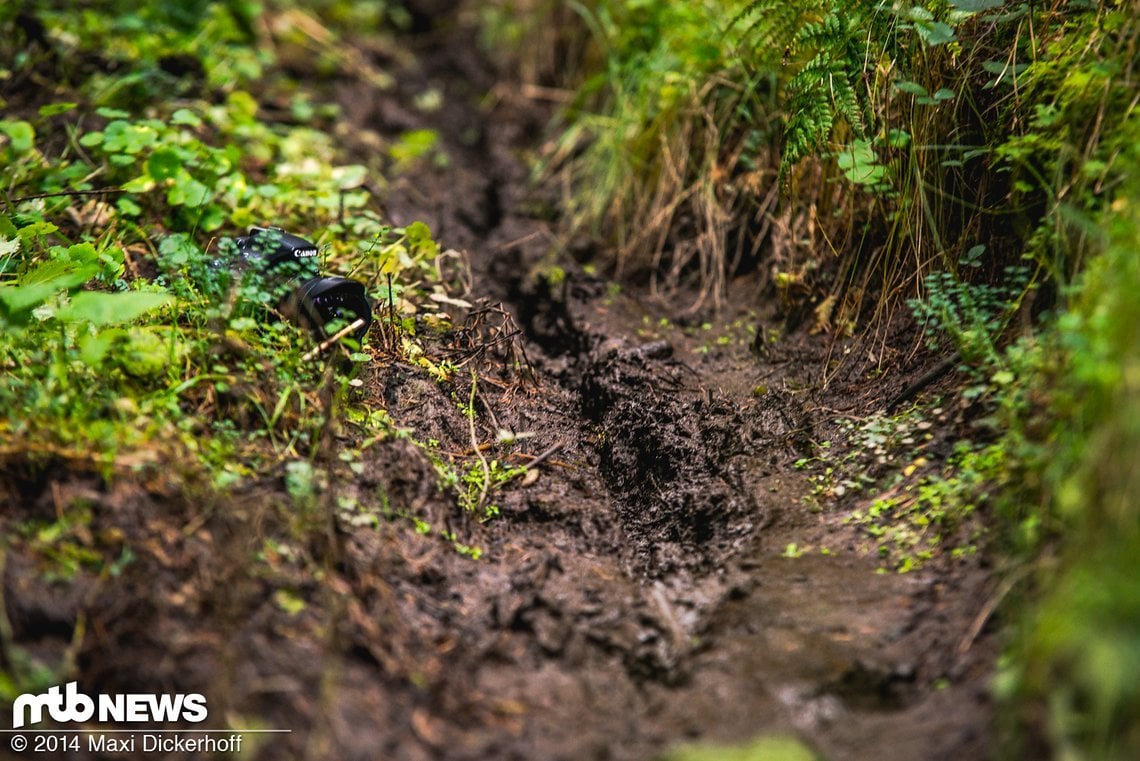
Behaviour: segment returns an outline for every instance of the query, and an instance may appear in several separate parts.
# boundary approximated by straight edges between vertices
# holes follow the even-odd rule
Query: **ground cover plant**
[[[267,479],[281,479],[295,504],[312,508],[330,480],[360,472],[362,451],[389,437],[408,438],[433,454],[442,488],[457,489],[471,510],[490,511],[497,486],[522,472],[472,454],[435,454],[438,442],[416,439],[362,393],[362,368],[382,355],[439,382],[465,379],[456,366],[425,343],[451,326],[438,306],[457,290],[460,255],[442,250],[422,221],[394,227],[378,213],[375,190],[381,167],[348,162],[330,130],[339,111],[283,71],[289,43],[303,47],[330,73],[346,71],[382,87],[379,70],[338,57],[335,29],[385,18],[385,8],[351,9],[335,3],[311,12],[286,7],[271,31],[250,28],[259,9],[241,4],[125,4],[76,13],[69,7],[6,8],[0,154],[5,166],[0,202],[0,365],[3,371],[0,457],[16,479],[60,468],[99,474],[106,485],[135,478],[211,502]],[[280,313],[281,298],[295,286],[288,277],[246,267],[233,241],[253,224],[283,226],[317,243],[322,271],[362,281],[379,319],[366,346],[349,337],[321,344],[318,338]],[[109,541],[90,537],[91,506],[79,503],[49,518],[21,522],[15,533],[43,559],[48,577],[71,583],[80,572],[119,574],[135,557],[120,535]],[[6,701],[61,674],[12,646],[2,688]],[[479,554],[453,533],[411,517],[401,505],[361,516],[354,497],[332,499],[351,520],[407,519],[410,529],[451,539],[463,552]],[[398,135],[387,155],[394,166],[414,165]],[[290,542],[312,530],[311,520],[296,526]],[[470,483],[480,466],[491,472],[475,486]],[[276,47],[258,43],[257,34],[272,34]],[[465,349],[483,349],[476,333]]]
[[[280,74],[281,63],[250,42],[250,7],[207,4],[177,12],[153,5],[79,14],[46,7],[33,17],[10,10],[8,87],[19,93],[22,80],[62,75],[62,85],[31,102],[13,101],[0,127],[5,163],[2,316],[6,343],[4,405],[15,414],[4,423],[9,453],[86,458],[109,468],[183,456],[182,447],[222,486],[288,458],[311,458],[358,381],[352,365],[371,359],[352,344],[345,364],[313,362],[307,333],[275,313],[282,285],[263,273],[246,271],[231,239],[253,224],[271,224],[302,231],[319,245],[322,269],[362,280],[373,302],[383,305],[386,347],[438,374],[447,375],[417,347],[409,309],[451,286],[441,267],[442,251],[422,222],[394,228],[375,211],[374,168],[340,161],[328,126],[337,109],[311,103],[317,96]],[[300,11],[282,21],[275,34],[320,48],[329,42],[311,28],[334,34]],[[388,431],[366,407],[354,409],[366,440]],[[289,112],[270,119],[258,99],[286,102]],[[112,78],[93,68],[102,56],[124,70]],[[54,71],[61,53],[73,58],[74,70]],[[189,72],[176,67],[177,50],[189,50]],[[328,47],[330,70],[346,66]],[[347,10],[338,6],[325,10],[333,20]],[[138,31],[123,50],[123,30]]]
[[[299,364],[298,335],[282,325],[262,329],[245,300],[234,298],[223,270],[230,266],[218,250],[206,253],[212,231],[280,217],[285,224],[311,216],[317,206],[359,208],[363,199],[329,174],[323,186],[313,186],[293,162],[315,149],[332,158],[320,134],[302,129],[275,131],[256,118],[256,104],[245,89],[261,71],[256,63],[228,85],[218,106],[192,98],[161,102],[144,115],[124,109],[149,103],[160,85],[188,86],[155,61],[192,34],[202,18],[165,19],[155,8],[145,7],[116,19],[98,14],[48,16],[48,21],[69,22],[73,57],[78,61],[99,53],[125,56],[136,71],[101,88],[101,74],[80,71],[74,75],[96,95],[96,103],[58,102],[53,98],[26,106],[19,117],[4,120],[7,137],[5,334],[11,345],[7,363],[15,381],[6,387],[8,408],[24,411],[13,435],[35,432],[41,447],[64,446],[106,453],[110,465],[118,448],[136,449],[157,437],[156,425],[196,425],[181,407],[192,409],[197,392],[214,395],[261,378],[273,379],[265,397],[254,397],[271,429],[284,418],[297,419],[283,404],[274,417],[271,401],[276,382],[313,372]],[[228,338],[237,346],[250,339],[275,345],[278,367],[245,366],[239,353],[236,369],[211,360],[215,344]],[[15,58],[22,66],[8,75],[34,77],[54,51],[32,43]],[[233,22],[221,11],[203,23],[205,41],[223,40],[238,48]],[[137,35],[138,50],[122,52],[101,43],[116,37],[116,24],[153,31]],[[201,442],[219,466],[231,454],[224,435]],[[143,403],[138,409],[115,410],[134,398]],[[159,268],[143,278],[140,265]],[[122,89],[137,81],[140,93]],[[273,164],[269,177],[257,168]],[[157,438],[179,439],[166,430]],[[66,440],[50,441],[53,432]]]

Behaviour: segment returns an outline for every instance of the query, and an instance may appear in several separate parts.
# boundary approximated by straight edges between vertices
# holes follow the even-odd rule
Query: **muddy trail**
[[[16,544],[3,559],[6,638],[43,662],[72,662],[87,692],[201,692],[210,702],[210,726],[290,730],[246,736],[243,759],[653,759],[680,742],[743,741],[770,732],[791,732],[831,760],[984,758],[990,750],[988,682],[997,646],[980,617],[993,582],[981,559],[900,575],[877,573],[877,560],[857,552],[857,529],[802,504],[810,485],[794,465],[812,442],[832,437],[836,409],[868,411],[921,370],[872,386],[854,369],[821,390],[817,372],[832,350],[826,337],[792,333],[759,358],[749,347],[757,315],[744,309],[717,317],[710,331],[685,330],[684,293],[673,308],[612,287],[569,255],[553,258],[554,225],[531,189],[522,156],[540,141],[549,110],[519,94],[473,52],[472,31],[442,24],[401,40],[414,55],[397,73],[397,88],[383,93],[354,80],[336,84],[349,151],[368,152],[368,135],[437,129],[449,162],[394,179],[382,198],[394,224],[425,220],[443,245],[466,252],[473,270],[468,300],[487,305],[472,329],[499,336],[514,323],[522,337],[500,345],[529,360],[531,375],[492,349],[470,363],[478,371],[478,441],[493,440],[497,429],[534,433],[521,447],[532,455],[549,452],[536,480],[516,478],[495,495],[501,514],[482,523],[458,506],[422,449],[399,437],[369,447],[355,480],[328,485],[313,511],[300,515],[278,478],[247,486],[223,503],[186,483],[174,492],[157,480],[118,479],[113,486],[61,469],[4,475],[10,522],[44,516],[77,499],[91,506],[93,534],[134,549],[121,573],[46,580]],[[441,451],[470,452],[472,433],[458,406],[471,382],[438,383],[412,368],[378,364],[366,371],[364,391],[419,439],[437,439]],[[483,552],[477,561],[403,520],[375,520],[395,507]],[[443,92],[441,109],[426,114],[406,106],[428,86]],[[734,282],[733,304],[761,308],[753,281]],[[790,543],[833,548],[786,558]],[[99,757],[85,750],[61,757]],[[565,277],[544,275],[554,264]]]

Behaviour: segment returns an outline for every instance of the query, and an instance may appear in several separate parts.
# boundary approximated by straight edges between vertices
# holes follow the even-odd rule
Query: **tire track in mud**
[[[645,621],[623,661],[637,674],[659,673],[664,681],[676,681],[678,666],[705,613],[743,576],[730,574],[726,561],[750,543],[763,519],[763,509],[739,482],[745,450],[762,438],[775,440],[744,419],[732,403],[700,387],[698,374],[672,358],[668,342],[639,347],[622,338],[635,330],[632,323],[591,327],[589,314],[602,300],[605,284],[573,268],[561,292],[535,273],[549,259],[552,236],[547,224],[520,211],[535,205],[528,170],[518,156],[535,145],[535,135],[549,118],[549,110],[498,90],[484,60],[467,46],[426,43],[420,66],[399,85],[407,91],[393,100],[409,103],[420,87],[437,87],[445,92],[443,109],[433,114],[390,119],[391,106],[357,107],[362,126],[437,129],[450,159],[448,169],[415,176],[415,193],[402,193],[400,179],[385,203],[398,225],[423,218],[446,245],[468,250],[476,276],[474,295],[498,298],[511,306],[545,372],[545,408],[519,411],[518,430],[562,430],[568,449],[592,467],[586,485],[561,496],[562,501],[582,500],[584,493],[594,507],[587,527],[581,514],[533,498],[523,510],[511,511],[508,501],[504,523],[541,524],[546,532],[569,519],[565,531],[602,539],[633,587],[641,613],[629,617]],[[452,437],[459,443],[456,415],[438,398],[430,418],[451,421]],[[609,632],[585,636],[606,650],[621,649]],[[490,112],[477,105],[488,90],[500,93]],[[416,383],[417,406],[434,392]],[[354,93],[342,101],[364,105],[369,99]],[[433,425],[432,439],[443,432]]]
[[[599,450],[599,470],[616,504],[616,512],[629,541],[636,547],[636,561],[642,573],[653,579],[667,578],[683,569],[699,573],[720,567],[731,549],[732,540],[752,535],[754,505],[750,505],[726,479],[725,466],[744,451],[745,443],[738,438],[741,417],[726,400],[709,401],[684,388],[684,367],[668,364],[654,356],[671,354],[672,347],[664,343],[630,348],[612,347],[588,364],[579,389],[584,416],[600,426],[605,435]]]
[[[783,446],[784,411],[753,414],[701,386],[701,374],[675,358],[669,342],[629,343],[640,308],[633,299],[606,297],[605,284],[567,262],[567,279],[557,288],[539,272],[549,258],[551,237],[543,221],[526,216],[532,190],[516,154],[534,143],[529,129],[547,117],[531,104],[501,99],[491,114],[473,110],[460,94],[489,86],[483,64],[463,49],[441,45],[418,79],[404,79],[408,100],[418,87],[466,78],[446,108],[426,124],[442,133],[453,169],[417,176],[415,198],[391,194],[386,201],[397,225],[423,218],[446,245],[467,249],[476,275],[475,294],[496,297],[510,305],[529,342],[528,352],[543,378],[536,394],[494,409],[499,424],[517,431],[537,431],[536,452],[560,439],[574,471],[545,470],[537,486],[502,494],[503,515],[488,526],[469,526],[471,541],[487,547],[490,559],[474,571],[433,553],[431,585],[394,581],[407,597],[431,596],[443,626],[422,620],[422,610],[406,615],[421,633],[446,639],[457,624],[463,631],[445,669],[482,693],[527,706],[528,722],[514,748],[521,758],[645,758],[671,732],[653,721],[643,703],[653,691],[684,686],[710,616],[729,596],[746,594],[751,576],[733,561],[752,546],[769,515],[746,480],[761,445]],[[396,420],[426,420],[428,436],[463,447],[462,424],[445,392],[430,383],[388,375],[383,381]],[[486,728],[468,727],[447,744],[485,752],[502,739]],[[455,123],[481,134],[474,145],[456,138]],[[423,517],[435,524],[448,506],[427,504]],[[395,500],[402,493],[398,483],[380,485]],[[628,738],[625,750],[614,748],[614,737]],[[478,715],[479,707],[468,703],[466,714]],[[599,316],[612,309],[623,317]],[[415,199],[436,199],[425,207]],[[444,721],[442,732],[457,730]]]

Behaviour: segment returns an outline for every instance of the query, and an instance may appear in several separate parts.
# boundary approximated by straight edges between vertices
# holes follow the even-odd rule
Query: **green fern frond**
[[[825,0],[808,0],[804,2],[789,2],[785,0],[750,0],[728,25],[731,29],[743,23],[741,38],[746,41],[760,60],[778,61],[795,49],[797,35],[809,19],[817,17],[826,5]]]
[[[785,55],[802,62],[784,85],[784,94],[787,105],[783,155],[780,169],[781,177],[801,159],[823,149],[839,124],[846,124],[857,137],[866,134],[866,118],[857,87],[862,77],[868,36],[865,24],[874,19],[876,5],[870,0],[832,0],[798,4],[794,13],[786,10],[773,16],[780,25],[794,17],[797,27],[786,39]],[[753,13],[771,8],[775,4],[765,0],[748,4]],[[772,40],[777,28],[765,26],[769,33],[757,39]],[[767,23],[767,17],[758,16],[754,23]],[[780,26],[777,30],[787,35],[786,27]]]

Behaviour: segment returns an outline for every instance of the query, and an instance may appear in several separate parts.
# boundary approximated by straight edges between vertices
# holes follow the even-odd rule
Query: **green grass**
[[[686,4],[595,0],[574,5],[580,31],[561,36],[589,42],[565,46],[573,55],[564,84],[575,90],[544,166],[564,190],[568,227],[574,235],[589,231],[608,247],[611,270],[644,278],[663,296],[697,284],[696,308],[721,305],[728,274],[764,253],[774,286],[793,279],[819,303],[829,298],[824,324],[852,328],[896,314],[907,299],[924,293],[927,274],[943,270],[969,284],[997,284],[1007,266],[1027,266],[1029,283],[1068,284],[1092,249],[1087,223],[1104,205],[1120,176],[1116,163],[1122,124],[1133,102],[1136,23],[1128,3],[1060,3],[1029,8],[993,3],[880,3],[869,0],[806,0],[797,3],[715,0]],[[494,26],[524,51],[541,37],[542,24],[507,24],[501,14]],[[554,19],[552,7],[534,2],[527,6]]]
[[[724,22],[733,4],[712,0],[681,4],[597,1],[573,5],[588,42],[582,46],[581,63],[570,68],[586,71],[571,104],[564,111],[559,133],[544,161],[542,172],[565,187],[563,202],[572,235],[591,235],[613,247],[613,271],[649,277],[666,293],[698,272],[698,305],[722,303],[726,266],[737,254],[727,237],[724,194],[732,166],[721,161],[727,152],[739,152],[762,171],[757,156],[765,151],[769,132],[763,127],[764,91],[769,79],[765,74],[752,75],[733,54],[732,41],[741,35],[726,31]],[[744,210],[728,199],[729,211]]]
[[[385,185],[380,164],[347,163],[334,133],[339,108],[320,91],[325,75],[354,76],[381,87],[383,78],[340,39],[356,25],[399,12],[387,3],[323,2],[308,10],[289,4],[267,15],[242,3],[115,3],[79,13],[47,4],[31,9],[47,36],[31,40],[14,7],[0,11],[0,49],[7,99],[0,125],[0,367],[0,460],[23,470],[59,463],[107,477],[143,470],[172,480],[203,478],[218,489],[287,472],[286,485],[295,492],[333,438],[348,453],[400,431],[385,409],[359,392],[359,369],[386,353],[442,382],[454,371],[432,355],[414,314],[451,287],[441,249],[424,223],[395,228],[382,219],[374,189]],[[377,324],[365,348],[347,341],[313,359],[313,337],[276,313],[282,284],[236,265],[231,237],[270,222],[318,243],[322,273],[359,279],[377,306]],[[303,85],[286,71],[293,46],[303,46],[315,68]],[[405,138],[387,151],[409,169],[416,158]],[[433,150],[435,136],[423,134],[416,150]]]
[[[326,77],[356,78],[381,89],[392,82],[341,36],[397,8],[386,3],[285,3],[268,10],[241,3],[111,3],[81,11],[45,2],[29,9],[47,32],[44,40],[30,40],[10,3],[0,12],[0,228],[0,465],[8,488],[20,490],[50,473],[140,486],[157,495],[155,521],[170,519],[164,505],[193,504],[203,515],[252,491],[269,493],[291,509],[254,540],[265,552],[232,558],[243,574],[275,576],[281,556],[291,558],[318,580],[326,570],[306,551],[334,522],[364,531],[391,522],[478,560],[484,551],[446,521],[434,526],[378,488],[356,498],[345,485],[363,474],[368,449],[390,438],[406,438],[442,463],[438,445],[417,440],[408,420],[394,420],[382,399],[365,392],[366,367],[390,361],[452,389],[457,369],[437,350],[439,336],[452,327],[434,299],[456,293],[454,253],[444,251],[424,223],[393,227],[379,213],[386,172],[415,172],[424,160],[446,162],[434,132],[407,133],[360,163],[346,160],[337,128],[340,112],[325,92]],[[280,226],[318,244],[321,273],[356,278],[376,305],[373,329],[362,347],[349,339],[313,357],[314,337],[277,311],[284,283],[236,265],[232,239],[253,224]],[[76,498],[48,517],[7,516],[0,565],[8,549],[32,556],[42,579],[65,586],[85,577],[113,578],[143,554],[126,526],[93,534],[92,506]],[[495,517],[495,492],[519,472],[497,461],[449,454],[438,488],[484,521]],[[0,697],[41,690],[75,672],[75,653],[85,640],[82,618],[65,655],[48,665],[14,644],[4,650]],[[279,608],[297,616],[306,601],[287,584],[272,597]],[[13,641],[6,619],[0,615],[0,640]]]

